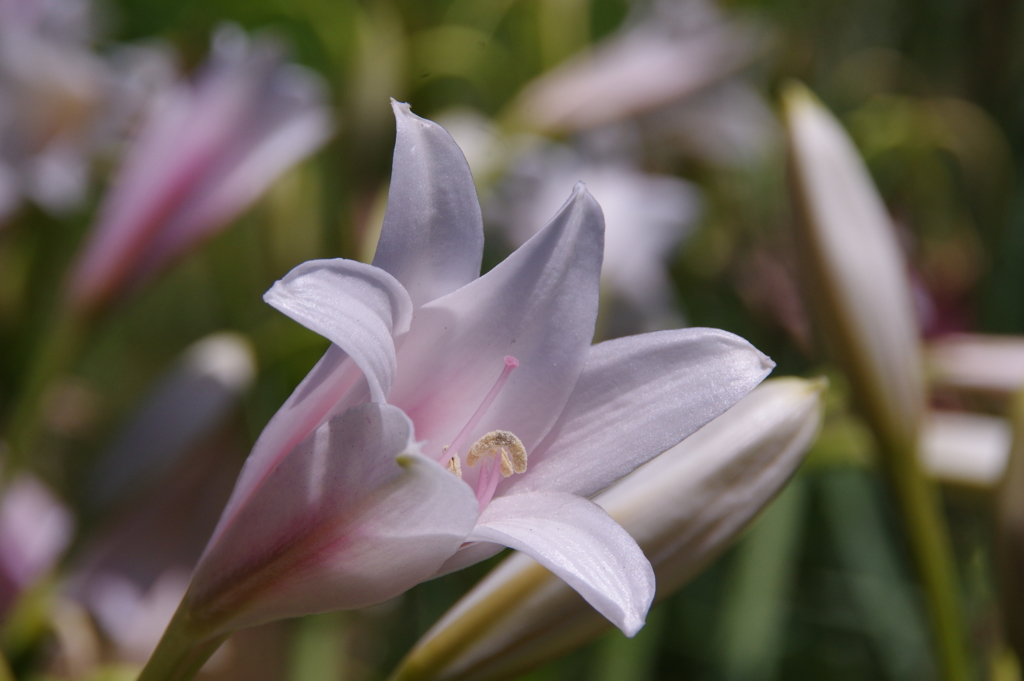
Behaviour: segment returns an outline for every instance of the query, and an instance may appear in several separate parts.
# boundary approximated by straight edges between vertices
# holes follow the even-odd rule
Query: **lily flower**
[[[580,184],[547,226],[491,271],[479,277],[483,240],[481,213],[469,168],[458,147],[441,127],[412,114],[407,105],[394,103],[398,132],[387,212],[373,265],[338,259],[306,262],[274,285],[264,300],[332,341],[333,345],[265,428],[248,459],[175,618],[142,679],[169,678],[160,671],[191,665],[235,628],[307,613],[363,607],[389,599],[423,580],[478,562],[509,546],[524,551],[567,582],[604,615],[631,636],[639,629],[654,594],[654,572],[633,538],[588,498],[692,433],[741,399],[768,374],[774,363],[741,338],[712,328],[664,331],[592,345],[603,247],[603,220],[599,206]]]
[[[99,217],[71,279],[70,298],[76,309],[94,309],[127,286],[139,284],[182,253],[212,235],[255,201],[281,173],[319,148],[329,136],[331,126],[321,84],[315,75],[295,65],[284,65],[279,45],[266,38],[250,40],[237,27],[227,26],[214,35],[212,56],[194,83],[183,82],[159,101],[148,114],[99,210]]]
[[[633,536],[650,560],[658,580],[656,600],[663,600],[683,586],[726,549],[790,478],[817,437],[822,421],[825,380],[785,378],[767,380],[725,413],[688,438],[592,499]],[[394,681],[455,679],[512,678],[544,662],[570,652],[607,631],[609,624],[572,590],[528,556],[518,552],[506,559],[451,608],[421,639],[390,678]]]

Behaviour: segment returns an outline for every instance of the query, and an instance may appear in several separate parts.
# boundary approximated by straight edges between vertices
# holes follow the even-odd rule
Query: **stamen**
[[[508,477],[514,473],[524,473],[527,468],[527,454],[524,446],[516,435],[508,431],[492,431],[476,442],[469,450],[466,461],[468,466],[474,466],[483,456],[491,456],[500,462],[501,473],[503,477]]]
[[[501,374],[478,408],[473,414],[466,425],[459,433],[448,447],[442,452],[442,464],[448,450],[453,450],[452,456],[458,456],[458,449],[481,420],[488,409],[494,401],[507,380],[512,370],[519,366],[518,360],[512,356],[505,356],[504,361],[505,366]]]
[[[446,466],[449,471],[456,476],[461,479],[462,475],[461,462],[459,456],[452,456],[448,461]]]
[[[480,512],[488,505],[496,490],[500,477],[508,477],[514,473],[524,473],[527,468],[527,453],[520,439],[514,434],[508,431],[492,431],[476,442],[469,450],[466,461],[468,466],[473,466],[486,456],[489,460],[482,465],[479,474],[476,494]]]

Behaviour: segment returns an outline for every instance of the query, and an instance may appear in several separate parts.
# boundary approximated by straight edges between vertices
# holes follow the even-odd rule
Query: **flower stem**
[[[212,637],[207,636],[196,626],[189,616],[183,602],[179,607],[150,658],[136,681],[189,681],[194,678],[203,665],[227,638],[228,634],[216,635]]]
[[[940,501],[934,486],[925,476],[918,462],[916,448],[908,445],[897,451],[889,451],[885,457],[894,491],[899,502],[909,538],[911,551],[922,583],[931,617],[933,634],[937,648],[942,677],[946,681],[969,681],[974,675],[967,647],[967,638],[962,619],[959,584],[951,545],[946,526],[941,514]]]

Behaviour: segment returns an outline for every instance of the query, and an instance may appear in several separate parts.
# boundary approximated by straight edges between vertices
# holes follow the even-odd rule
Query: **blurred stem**
[[[974,677],[967,647],[967,638],[963,623],[960,600],[960,589],[951,545],[935,487],[925,476],[918,461],[916,446],[910,444],[894,447],[889,440],[881,445],[888,450],[884,458],[909,536],[911,551],[926,595],[943,678],[947,681],[968,681]]]
[[[136,681],[191,681],[205,663],[227,638],[228,634],[209,637],[189,617],[183,601],[168,626],[156,648]]]
[[[51,319],[30,359],[28,368],[8,423],[7,433],[12,451],[9,468],[18,468],[26,463],[35,449],[43,417],[43,399],[48,388],[75,360],[88,329],[88,318],[62,305]]]

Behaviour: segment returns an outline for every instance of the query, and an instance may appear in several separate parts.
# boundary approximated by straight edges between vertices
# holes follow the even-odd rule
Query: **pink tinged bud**
[[[255,201],[281,173],[317,149],[328,137],[331,126],[319,80],[299,67],[283,63],[279,47],[266,37],[250,41],[238,28],[228,26],[214,36],[212,55],[194,83],[183,82],[150,111],[101,205],[97,221],[72,276],[69,296],[74,306],[89,309],[103,304],[128,286],[139,285],[184,252],[215,233]]]

